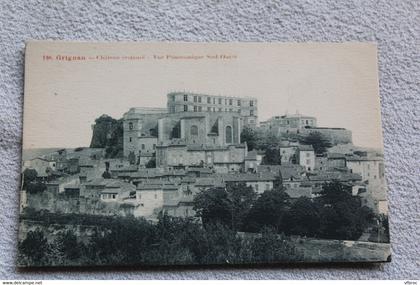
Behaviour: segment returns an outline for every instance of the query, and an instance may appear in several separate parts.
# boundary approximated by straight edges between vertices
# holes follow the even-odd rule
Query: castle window
[[[191,126],[190,131],[191,136],[198,136],[198,127],[196,125],[192,125],[194,126]]]
[[[232,128],[231,126],[227,126],[226,129],[226,143],[231,144],[232,142]]]
[[[188,101],[188,95],[184,95],[184,101]]]
[[[184,112],[187,112],[188,110],[188,105],[184,105]]]
[[[131,122],[129,122],[129,130],[133,130],[133,123]]]

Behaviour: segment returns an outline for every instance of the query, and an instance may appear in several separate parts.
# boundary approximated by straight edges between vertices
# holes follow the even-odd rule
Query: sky
[[[92,134],[92,123],[103,113],[119,119],[130,107],[166,107],[166,94],[172,91],[186,91],[206,94],[244,97],[249,96],[258,98],[259,121],[266,120],[272,116],[298,113],[318,118],[318,126],[347,128],[353,132],[353,143],[357,146],[383,148],[378,85],[376,45],[368,43],[327,44],[323,43],[235,43],[82,43],[35,41],[26,46],[24,106],[24,127],[23,140],[24,148],[70,147],[89,146]]]

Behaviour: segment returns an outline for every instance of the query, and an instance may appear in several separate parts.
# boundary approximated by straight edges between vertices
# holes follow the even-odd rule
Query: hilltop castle
[[[141,165],[145,165],[156,155],[156,167],[163,167],[182,168],[186,166],[195,166],[204,165],[213,167],[221,172],[235,171],[239,170],[247,154],[246,145],[241,143],[240,135],[244,126],[256,127],[258,120],[257,98],[243,98],[219,96],[180,92],[174,92],[167,95],[167,109],[161,108],[132,108],[123,116],[124,124],[124,156],[134,158]]]

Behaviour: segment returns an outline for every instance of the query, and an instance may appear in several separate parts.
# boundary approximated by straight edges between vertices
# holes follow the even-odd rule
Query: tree
[[[357,240],[366,228],[369,223],[371,223],[374,217],[372,210],[365,206],[361,205],[360,197],[351,195],[351,187],[344,185],[340,182],[334,181],[323,185],[323,190],[320,192],[321,196],[316,198],[315,202],[318,203],[320,220],[319,229],[319,236],[325,238]]]
[[[194,209],[196,212],[197,216],[201,217],[203,224],[220,223],[229,227],[232,229],[238,229],[242,228],[244,220],[256,198],[256,194],[252,188],[247,186],[244,184],[228,183],[226,188],[212,188],[198,193],[194,198]]]
[[[268,226],[275,229],[279,232],[283,231],[283,217],[287,211],[289,207],[289,196],[283,190],[279,189],[274,189],[272,190],[263,192],[253,205],[246,218],[245,229],[247,231],[254,232],[258,232],[263,228]]]
[[[54,245],[57,249],[58,251],[64,255],[65,260],[73,260],[77,259],[81,256],[82,252],[82,246],[78,241],[76,236],[72,231],[68,230],[67,231],[59,233],[55,241]]]
[[[23,172],[23,187],[24,187],[29,183],[34,182],[37,178],[38,174],[36,170],[34,169],[26,168]]]
[[[145,166],[147,168],[156,168],[156,158],[154,157],[148,161]]]
[[[47,239],[39,228],[34,231],[29,231],[26,237],[19,245],[19,253],[23,255],[26,260],[27,258],[29,265],[36,266],[44,265],[48,262],[47,255],[50,249]]]
[[[104,114],[95,120],[95,124],[93,127],[93,131],[92,138],[90,146],[92,148],[105,148],[106,156],[110,158],[118,157],[122,155],[123,145],[123,123],[122,119],[117,120],[109,116]]]
[[[265,150],[270,149],[275,149],[278,147],[279,143],[279,138],[273,134],[271,133],[265,133],[259,135],[259,139],[258,148],[265,151]]]
[[[42,193],[43,192],[47,189],[46,185],[42,182],[36,181],[32,182],[31,182],[26,185],[26,189],[27,193],[34,194]]]
[[[112,178],[111,173],[107,170],[105,170],[102,175],[103,178],[106,179],[111,179]]]
[[[264,157],[261,164],[266,165],[281,165],[281,157],[280,153],[278,149],[274,147],[271,147],[266,149]]]
[[[312,202],[310,198],[304,197],[300,197],[292,204],[290,209],[285,217],[286,224],[286,233],[294,235],[307,236],[313,237],[317,235],[319,227],[320,221],[319,214],[319,210],[316,204]]]
[[[291,241],[283,234],[278,234],[276,230],[272,228],[268,227],[264,227],[261,231],[261,237],[256,238],[251,245],[251,250],[252,254],[251,261],[258,263],[276,262],[289,261],[295,261],[302,260],[302,257],[300,253],[298,253],[295,247]]]
[[[254,129],[253,129],[249,127],[245,127],[242,131],[240,136],[241,142],[245,142],[247,143],[248,151],[252,151],[252,150],[257,148],[258,140],[258,136]]]
[[[328,148],[332,146],[331,142],[321,133],[316,131],[312,132],[310,132],[307,136],[301,137],[300,138],[300,143],[308,145],[312,145],[316,154],[322,154],[326,152]]]
[[[134,165],[136,162],[136,157],[133,151],[129,151],[131,152],[127,155],[129,156],[127,157],[130,164],[130,165]]]

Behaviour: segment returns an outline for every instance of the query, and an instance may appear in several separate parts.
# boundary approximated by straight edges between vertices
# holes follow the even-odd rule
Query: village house
[[[387,213],[388,209],[388,205],[385,188],[386,186],[384,175],[384,163],[382,157],[370,154],[366,154],[366,156],[359,156],[355,155],[346,157],[347,165],[348,169],[353,173],[360,175],[363,182],[367,184],[366,188],[369,199],[366,200],[370,202],[369,206],[373,208],[376,212],[381,213]]]
[[[276,180],[281,179],[279,176],[269,172],[262,172],[258,173],[245,173],[227,174],[223,174],[219,176],[221,179],[224,184],[232,183],[236,184],[240,183],[244,183],[247,187],[252,187],[254,191],[258,194],[262,194],[263,192],[272,190],[274,188]]]
[[[44,179],[51,175],[53,171],[56,171],[56,161],[41,157],[37,157],[32,159],[24,161],[23,165],[23,169],[33,169],[37,172],[37,176]]]
[[[263,151],[253,150],[249,152],[248,153],[244,160],[244,168],[245,172],[256,172],[257,167],[261,164],[265,153]]]
[[[158,214],[163,208],[165,201],[169,201],[179,197],[178,186],[170,183],[145,183],[137,185],[136,194],[137,206],[134,212],[134,216],[150,217],[148,218],[156,219]]]
[[[284,142],[282,142],[279,147],[279,151],[281,159],[281,162],[282,164],[287,163],[297,163],[297,152],[299,145],[298,143]]]
[[[297,149],[297,160],[299,164],[299,165],[303,166],[307,171],[313,171],[315,168],[315,153],[313,148],[312,145],[300,145]]]
[[[301,133],[304,128],[309,126],[310,127],[316,127],[317,121],[315,117],[307,116],[299,114],[288,114],[280,116],[275,116],[266,121],[261,123],[262,128],[275,135],[280,136],[286,134],[297,134]]]

